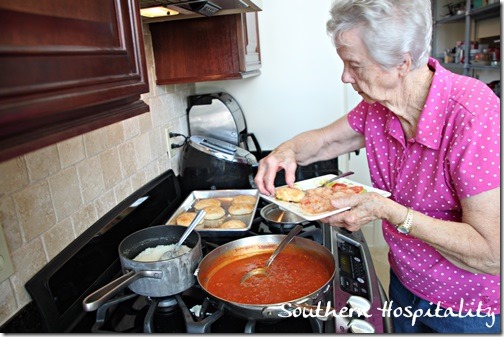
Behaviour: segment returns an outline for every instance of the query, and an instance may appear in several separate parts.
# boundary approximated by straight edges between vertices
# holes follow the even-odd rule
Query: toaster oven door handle
[[[246,146],[246,149],[249,150],[248,147],[247,141],[250,136],[256,150],[257,154],[259,158],[262,158],[262,150],[256,137],[254,133],[246,133],[242,135],[242,143],[243,141]]]

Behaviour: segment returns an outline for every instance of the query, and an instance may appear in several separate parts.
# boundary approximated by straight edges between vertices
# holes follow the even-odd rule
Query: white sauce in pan
[[[141,262],[153,262],[158,261],[163,254],[168,251],[173,251],[177,245],[171,244],[169,245],[159,245],[155,247],[151,247],[147,248],[137,255],[133,260]],[[175,257],[185,254],[191,250],[187,245],[181,245],[178,251],[174,256]]]

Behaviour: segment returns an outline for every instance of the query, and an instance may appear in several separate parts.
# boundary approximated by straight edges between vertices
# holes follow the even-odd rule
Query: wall
[[[263,11],[259,13],[259,26],[262,63],[261,75],[243,80],[196,83],[197,93],[221,91],[228,92],[237,99],[245,113],[248,131],[254,133],[264,150],[271,150],[281,142],[305,130],[325,125],[342,115],[345,108],[343,93],[343,85],[340,80],[342,65],[330,40],[326,33],[325,24],[329,16],[328,11],[332,0],[321,0],[309,2],[298,0],[263,1]]]
[[[188,133],[185,112],[187,95],[194,93],[194,85],[156,86],[152,50],[148,26],[143,26],[150,85],[150,92],[141,96],[150,106],[150,112],[91,132],[16,158],[0,164],[0,221],[3,227],[14,268],[14,274],[0,284],[0,326],[31,300],[23,285],[28,280],[50,260],[87,228],[131,193],[161,173],[171,168],[178,172],[178,155],[171,159],[167,156],[164,132],[166,126],[174,124],[176,131]]]

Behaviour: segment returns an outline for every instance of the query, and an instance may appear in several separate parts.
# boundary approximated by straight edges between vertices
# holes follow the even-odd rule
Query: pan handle
[[[161,279],[162,277],[162,271],[149,271],[147,270],[136,272],[132,270],[87,296],[83,301],[83,309],[86,311],[93,311],[99,308],[101,305],[114,296],[121,290],[125,288],[132,283],[137,280],[144,277],[148,277],[152,278]]]

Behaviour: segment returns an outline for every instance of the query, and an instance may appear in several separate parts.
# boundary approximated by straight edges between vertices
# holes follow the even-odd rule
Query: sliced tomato
[[[360,186],[354,186],[350,187],[348,187],[350,190],[355,191],[353,192],[357,194],[362,192],[363,190],[364,192],[364,187]]]
[[[334,183],[331,188],[335,191],[342,191],[347,189],[349,187],[346,184],[342,183]]]

